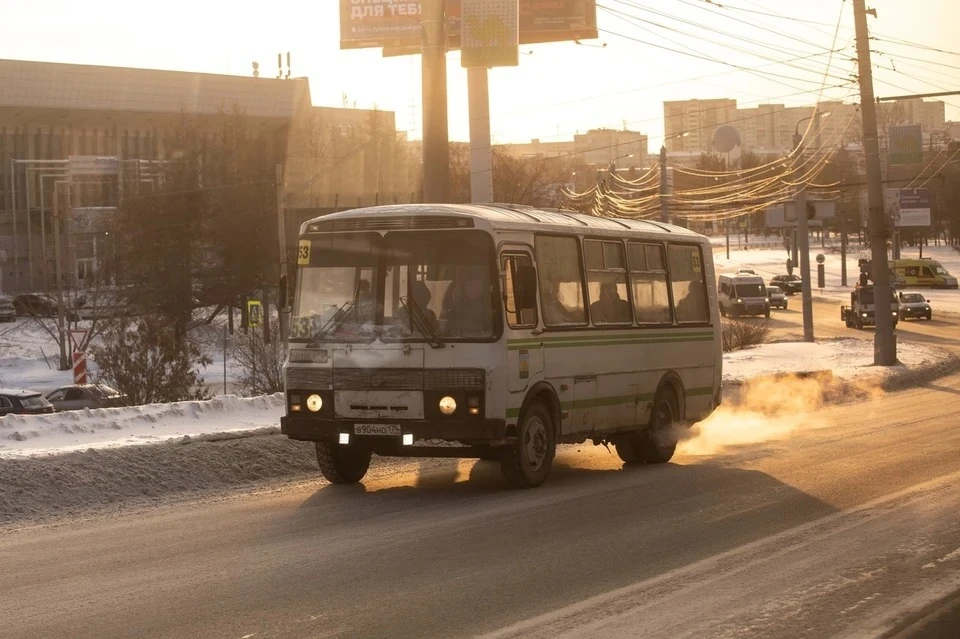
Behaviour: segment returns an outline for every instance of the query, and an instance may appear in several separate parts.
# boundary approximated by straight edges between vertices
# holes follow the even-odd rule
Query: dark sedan
[[[70,385],[62,387],[48,394],[46,398],[58,411],[115,407],[121,405],[124,396],[116,390],[108,386],[100,384],[83,384],[81,385]]]
[[[787,296],[802,292],[802,281],[799,275],[777,275],[770,280],[769,285],[779,287]]]
[[[0,417],[12,414],[42,414],[55,412],[53,405],[49,403],[40,392],[20,389],[0,389]]]
[[[32,293],[18,295],[13,298],[13,306],[18,316],[29,316],[47,318],[53,318],[58,316],[58,303],[54,298],[44,295]],[[79,316],[75,311],[67,308],[67,321],[79,321]]]

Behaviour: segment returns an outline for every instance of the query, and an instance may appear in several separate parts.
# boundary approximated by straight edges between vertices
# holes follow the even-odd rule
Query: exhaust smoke
[[[856,381],[834,378],[830,370],[808,373],[791,373],[751,379],[734,389],[714,413],[682,434],[677,452],[693,455],[713,455],[727,447],[785,440],[798,430],[809,430],[828,426],[825,416],[817,414],[818,409],[828,402],[872,399],[884,395],[876,380]]]

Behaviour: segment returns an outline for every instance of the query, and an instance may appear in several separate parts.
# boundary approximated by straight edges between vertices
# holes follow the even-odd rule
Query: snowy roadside
[[[130,408],[105,409],[41,416],[0,417],[0,528],[23,527],[83,516],[99,516],[131,509],[154,507],[265,490],[275,490],[294,481],[322,485],[311,445],[282,437],[277,426],[283,407],[282,394],[248,399],[226,396],[203,402],[186,402]],[[716,413],[719,418],[692,430],[697,436],[681,445],[681,451],[695,455],[707,443],[712,451],[718,440],[748,443],[769,437],[770,426],[785,410],[799,414],[812,410],[824,400],[823,380],[802,376],[813,371],[830,371],[830,378],[879,395],[890,381],[914,375],[943,375],[955,369],[956,360],[927,348],[902,343],[900,351],[902,365],[884,370],[871,368],[871,343],[851,337],[814,343],[772,343],[724,355],[724,386],[733,387],[757,383],[751,403],[727,404]],[[423,472],[441,470],[457,473],[459,461],[448,459],[408,460],[379,458],[371,472],[371,479],[409,472],[413,463]],[[722,419],[729,412],[735,419]]]
[[[192,401],[134,407],[72,411],[48,415],[25,416],[15,415],[0,418],[0,460],[7,457],[38,456],[84,450],[133,446],[219,433],[237,433],[277,428],[284,409],[282,393],[269,396],[245,398],[228,395],[205,401]],[[813,343],[795,342],[771,343],[725,354],[723,382],[726,389],[735,388],[750,379],[760,379],[768,376],[830,371],[832,378],[855,380],[860,385],[880,385],[885,379],[903,375],[909,371],[932,367],[944,360],[943,353],[922,345],[902,343],[899,348],[900,365],[886,369],[872,367],[872,346],[870,342],[853,338],[836,338]]]

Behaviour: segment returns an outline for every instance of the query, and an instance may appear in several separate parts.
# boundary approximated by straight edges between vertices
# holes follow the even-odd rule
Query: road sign
[[[822,265],[825,261],[825,256],[822,254],[817,254],[816,258],[815,258],[817,263]]]
[[[83,329],[70,329],[69,333],[72,343],[72,350],[78,351],[83,344],[86,339],[88,331]]]
[[[777,206],[770,207],[765,210],[765,225],[769,228],[783,228],[788,227],[792,228],[797,226],[796,207],[796,202],[788,202]],[[822,226],[824,221],[836,218],[836,202],[832,200],[808,200],[808,224],[813,227]]]
[[[919,164],[923,162],[922,126],[918,124],[908,124],[889,127],[888,132],[889,145],[888,160],[890,165],[902,165]]]
[[[251,328],[256,328],[262,326],[263,317],[262,316],[263,309],[262,308],[262,303],[258,300],[249,300],[247,303],[247,308],[248,326]]]

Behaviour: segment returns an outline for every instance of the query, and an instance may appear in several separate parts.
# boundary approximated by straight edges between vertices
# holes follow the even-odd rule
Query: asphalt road
[[[0,535],[0,637],[447,637],[476,635],[538,637],[792,637],[877,636],[921,618],[960,589],[960,376],[915,389],[856,404],[775,418],[726,413],[719,426],[751,425],[752,443],[681,453],[667,466],[625,469],[607,450],[587,445],[563,449],[548,484],[534,491],[505,491],[496,464],[452,461],[413,462],[389,473],[372,473],[363,486],[292,485],[273,492]],[[960,351],[958,321],[901,325],[900,340],[921,339]],[[835,305],[817,305],[818,335],[847,335]],[[777,334],[797,333],[800,312],[774,313]]]

